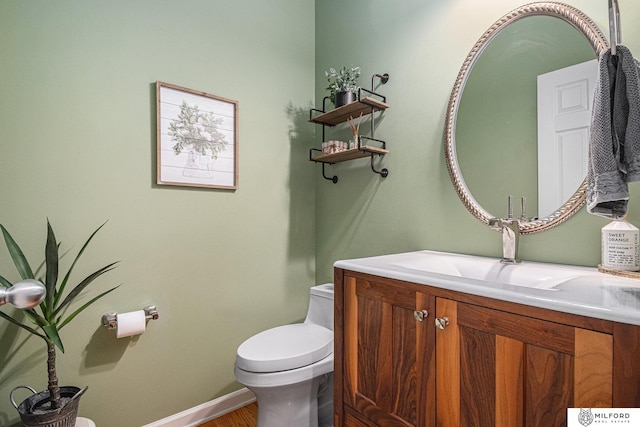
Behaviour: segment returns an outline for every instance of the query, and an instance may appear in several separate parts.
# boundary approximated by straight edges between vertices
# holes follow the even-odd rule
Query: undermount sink
[[[467,279],[506,285],[519,286],[541,289],[553,289],[561,284],[578,281],[582,278],[596,279],[599,275],[595,270],[587,267],[567,266],[524,261],[517,264],[505,264],[494,258],[459,254],[428,251],[420,251],[407,254],[391,264],[405,269]]]

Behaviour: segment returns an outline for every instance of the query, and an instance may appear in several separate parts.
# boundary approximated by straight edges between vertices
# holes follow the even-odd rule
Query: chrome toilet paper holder
[[[102,317],[102,325],[110,329],[117,329],[117,312],[107,312]],[[146,320],[157,320],[159,317],[156,306],[154,305],[151,305],[144,307],[145,316]]]

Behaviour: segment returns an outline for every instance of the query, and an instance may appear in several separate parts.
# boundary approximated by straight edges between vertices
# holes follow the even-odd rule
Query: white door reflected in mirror
[[[537,103],[538,119],[538,216],[544,217],[552,214],[569,199],[581,185],[587,174],[589,130],[597,70],[597,60],[593,60],[540,75],[537,83],[538,99]]]

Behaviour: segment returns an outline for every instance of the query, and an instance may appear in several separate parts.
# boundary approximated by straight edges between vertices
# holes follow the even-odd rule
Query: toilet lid
[[[324,358],[333,352],[333,331],[318,325],[310,323],[301,323],[277,327],[261,332],[242,343],[237,349],[236,364],[240,369],[252,372],[275,372],[298,368],[314,363]]]

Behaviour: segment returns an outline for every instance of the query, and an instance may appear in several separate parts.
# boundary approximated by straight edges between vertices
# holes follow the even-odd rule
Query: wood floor
[[[235,411],[200,425],[199,427],[256,427],[257,419],[257,405],[255,402],[251,404],[241,408]]]

